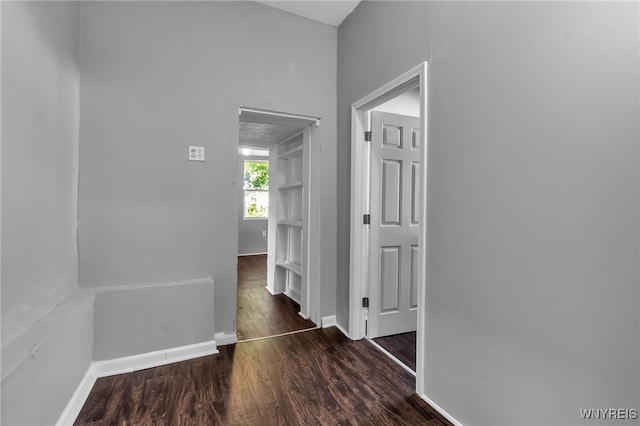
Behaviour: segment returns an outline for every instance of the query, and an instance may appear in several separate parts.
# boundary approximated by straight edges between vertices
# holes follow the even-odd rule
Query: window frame
[[[265,192],[268,194],[271,188],[265,189],[249,189],[245,188],[244,177],[245,172],[246,168],[246,163],[267,163],[270,172],[270,163],[269,159],[259,158],[260,159],[252,158],[243,158],[242,181],[243,190],[242,205],[242,214],[243,220],[249,221],[264,220],[268,220],[269,212],[269,196],[267,199],[267,215],[263,217],[255,217],[246,215],[247,212],[246,199],[247,192]]]

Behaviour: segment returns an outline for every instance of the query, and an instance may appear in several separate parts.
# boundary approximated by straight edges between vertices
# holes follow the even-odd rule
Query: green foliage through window
[[[244,189],[259,190],[269,190],[269,163],[265,162],[261,162],[245,161],[244,166]]]
[[[269,163],[261,161],[244,161],[244,218],[268,218],[269,184]]]

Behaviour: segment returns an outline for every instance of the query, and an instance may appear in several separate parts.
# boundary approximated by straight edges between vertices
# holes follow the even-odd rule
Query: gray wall
[[[2,2],[2,239],[2,342],[15,338],[76,288],[78,271],[77,238],[78,134],[79,118],[78,33],[79,5],[71,3]]]
[[[245,220],[243,217],[243,199],[244,195],[243,182],[244,160],[249,160],[268,161],[269,157],[260,157],[239,155],[238,162],[239,184],[237,185],[239,193],[238,206],[238,254],[267,253],[267,247],[268,237],[263,237],[261,232],[267,231],[268,225],[268,219],[253,219]]]
[[[3,425],[47,426],[55,424],[73,395],[88,369],[92,359],[94,298],[92,291],[81,289],[75,291],[54,309],[40,319],[35,325],[7,344],[3,341],[2,358],[2,416],[1,421]]]
[[[90,365],[93,340],[93,300],[91,292],[77,290],[78,261],[77,246],[78,131],[79,121],[79,78],[78,71],[79,3],[49,2],[3,2],[2,7],[2,224],[2,284],[1,288],[2,310],[2,425],[50,425],[55,423]]]
[[[550,3],[496,2],[403,3],[365,2],[338,29],[338,180],[347,183],[349,176],[349,107],[351,103],[424,60],[429,60],[429,211],[427,259],[426,390],[428,396],[464,424],[579,424],[579,408],[616,407],[637,409],[640,398],[639,347],[639,258],[638,3]],[[338,322],[348,326],[348,281],[338,282]],[[338,240],[339,278],[348,276],[348,241],[346,237]],[[338,186],[339,224],[349,221],[347,185]],[[348,235],[348,226],[340,224],[339,235]]]
[[[337,304],[336,311],[337,322],[347,330],[349,323],[349,279],[350,165],[350,112],[351,104],[427,59],[429,48],[429,17],[427,12],[430,6],[427,2],[381,2],[361,3],[339,28],[338,35],[338,107],[337,161],[338,197],[338,228],[337,263],[338,267],[336,297]],[[381,23],[386,15],[391,18]],[[380,52],[384,52],[385,56],[381,57]]]
[[[98,291],[95,296],[95,334],[93,360],[106,360],[203,342],[212,341],[214,337],[214,326],[212,316],[214,297],[214,287],[212,282],[202,282],[182,285]]]
[[[322,183],[323,284],[323,310],[335,308],[335,143],[336,29],[249,2],[87,2],[82,5],[81,90],[80,210],[79,217],[80,285],[87,286],[180,281],[212,276],[215,282],[215,327],[217,332],[233,332],[236,314],[237,193],[238,106],[246,106],[322,117],[321,141],[323,178]],[[188,144],[205,146],[207,162],[188,163],[186,153]]]

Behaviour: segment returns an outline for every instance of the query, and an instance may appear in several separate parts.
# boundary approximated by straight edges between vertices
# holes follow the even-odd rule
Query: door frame
[[[307,170],[303,172],[308,185],[305,181],[305,190],[308,195],[305,199],[305,217],[307,233],[305,243],[306,247],[306,285],[307,289],[304,303],[301,303],[301,316],[309,319],[317,325],[320,324],[321,303],[320,238],[320,156],[319,129],[321,118],[312,116],[239,106],[239,116],[244,112],[261,116],[268,120],[294,120],[304,124],[304,162]],[[275,240],[275,223],[270,216],[267,235],[268,257],[268,282],[273,280],[272,275],[275,268]],[[272,146],[269,158],[271,163],[272,158],[271,151],[278,148]],[[277,194],[277,189],[270,188],[270,193]]]
[[[362,307],[362,298],[367,297],[369,278],[369,248],[370,242],[369,227],[363,224],[363,215],[369,213],[369,193],[370,167],[369,148],[364,140],[364,133],[367,129],[368,111],[395,97],[417,83],[420,89],[420,119],[421,173],[420,180],[421,188],[419,238],[418,242],[421,252],[419,264],[417,327],[416,339],[416,392],[420,395],[424,394],[424,382],[425,358],[424,343],[426,339],[426,284],[427,200],[427,165],[428,144],[427,109],[427,85],[428,63],[424,62],[415,67],[352,104],[351,111],[351,168],[350,243],[349,338],[360,339],[366,337],[366,318],[368,310]]]

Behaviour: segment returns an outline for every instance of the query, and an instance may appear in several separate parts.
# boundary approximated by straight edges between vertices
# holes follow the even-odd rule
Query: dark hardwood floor
[[[416,331],[372,339],[377,343],[397,358],[413,371],[416,372]]]
[[[76,421],[76,425],[437,425],[449,424],[414,393],[415,378],[365,340],[351,341],[333,327],[221,347],[218,354],[135,372],[98,379]]]
[[[255,255],[251,256],[238,256],[238,309],[236,329],[238,340],[244,340],[270,336],[295,331],[312,328],[316,326],[312,321],[304,319],[298,315],[300,306],[283,294],[271,295],[266,288],[267,264],[267,255]]]

